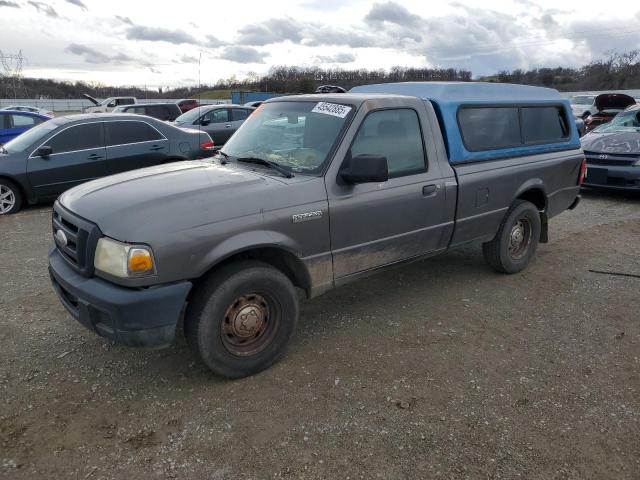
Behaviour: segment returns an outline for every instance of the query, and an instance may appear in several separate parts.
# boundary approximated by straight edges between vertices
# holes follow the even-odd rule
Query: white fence
[[[86,99],[0,99],[0,108],[19,105],[24,106],[29,106],[46,109],[56,112],[80,112],[86,107],[93,106],[93,103]],[[178,99],[137,99],[138,103],[163,103],[176,102]],[[201,104],[213,104],[230,103],[230,100],[202,100]]]

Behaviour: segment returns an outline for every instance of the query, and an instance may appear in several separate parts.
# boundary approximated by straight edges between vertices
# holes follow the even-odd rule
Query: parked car
[[[597,96],[595,100],[596,112],[586,118],[585,122],[587,133],[600,125],[607,123],[613,119],[616,115],[624,110],[631,105],[637,104],[636,103],[635,99],[629,95],[617,93],[605,93]]]
[[[177,128],[167,123],[148,117],[137,117],[130,115],[83,114],[52,119],[31,129],[0,148],[0,214],[16,213],[25,202],[32,204],[42,201],[52,200],[68,188],[93,179],[129,170],[180,160],[200,158],[210,155],[213,144],[205,132]]]
[[[150,104],[139,104],[119,106],[114,109],[112,113],[129,113],[149,116],[164,121],[173,121],[182,114],[180,108],[174,103],[154,103]]]
[[[74,318],[96,333],[123,344],[157,346],[171,343],[182,315],[188,344],[211,370],[224,377],[237,378],[265,369],[281,357],[293,334],[300,313],[296,286],[310,298],[382,269],[475,242],[483,242],[484,258],[493,269],[506,273],[520,272],[531,262],[539,242],[547,242],[549,219],[578,204],[585,163],[569,103],[557,91],[545,88],[489,83],[423,83],[368,85],[346,94],[286,96],[266,101],[229,140],[214,159],[146,169],[105,178],[68,191],[56,201],[53,211],[54,242],[48,256],[52,283],[61,302]]]
[[[84,109],[84,113],[105,113],[113,111],[117,107],[123,105],[130,105],[138,103],[135,97],[110,97],[100,102],[91,96],[87,94],[82,95],[96,105],[92,107],[87,107]]]
[[[50,120],[50,118],[46,116],[29,112],[24,112],[1,110],[0,113],[0,145],[8,142],[31,128],[44,122]]]
[[[177,118],[174,123],[176,126],[194,128],[200,129],[208,133],[217,147],[222,146],[250,115],[254,109],[242,105],[222,104],[223,105],[201,106],[193,109]]]
[[[575,117],[578,117],[584,119],[596,111],[595,101],[596,95],[586,94],[588,95],[578,95],[574,96],[570,99],[572,111]]]
[[[176,103],[182,113],[185,113],[190,110],[199,106],[200,106],[199,102],[197,100],[193,99],[183,99],[176,102]]]
[[[581,141],[585,154],[588,168],[587,175],[584,185],[588,187],[640,191],[640,105],[636,104],[615,116],[611,122],[598,127],[583,137]]]
[[[328,85],[318,86],[315,92],[316,93],[326,94],[327,93],[344,93],[347,91],[343,88],[338,86],[330,85]]]
[[[14,105],[2,108],[2,110],[8,110],[26,112],[35,113],[52,118],[54,117],[54,112],[50,110],[35,107],[19,105]]]

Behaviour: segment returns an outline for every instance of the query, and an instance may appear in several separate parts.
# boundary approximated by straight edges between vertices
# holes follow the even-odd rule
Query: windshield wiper
[[[224,152],[220,150],[217,151],[218,154],[223,156],[225,158],[221,159],[221,164],[223,165],[227,164],[230,157],[229,155]]]
[[[286,178],[292,178],[295,176],[291,172],[283,167],[277,163],[269,160],[257,157],[237,157],[236,161],[240,162],[257,164],[267,166],[277,171],[282,174]]]

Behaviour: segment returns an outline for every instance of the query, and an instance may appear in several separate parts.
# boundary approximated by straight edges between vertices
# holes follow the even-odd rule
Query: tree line
[[[16,89],[14,79],[0,77],[0,98],[79,98],[83,92],[98,98],[120,95],[129,95],[141,98],[181,98],[196,97],[200,91],[221,90],[267,91],[281,93],[312,93],[319,85],[332,84],[341,86],[347,90],[354,86],[363,84],[408,81],[473,81],[472,72],[463,69],[441,68],[394,67],[389,70],[379,69],[374,70],[284,66],[274,66],[264,75],[251,74],[239,81],[235,76],[199,86],[183,87],[156,91],[135,87],[113,87],[94,82],[69,82],[31,78],[21,79],[20,88]],[[545,86],[563,91],[640,89],[640,49],[621,54],[611,53],[605,58],[578,68],[559,67],[524,70],[501,71],[494,75],[478,78],[477,80]]]

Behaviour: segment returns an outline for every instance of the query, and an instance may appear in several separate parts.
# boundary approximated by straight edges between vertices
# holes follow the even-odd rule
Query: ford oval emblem
[[[62,245],[60,246],[67,246],[68,240],[66,234],[60,229],[56,231],[55,236],[56,240]]]

